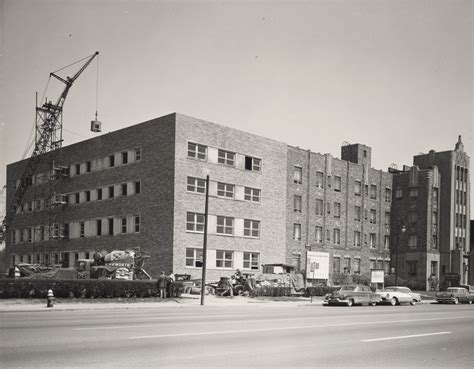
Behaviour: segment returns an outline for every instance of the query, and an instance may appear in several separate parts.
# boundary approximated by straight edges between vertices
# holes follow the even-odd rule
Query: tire
[[[468,304],[472,304],[472,300],[469,299],[468,302]]]
[[[390,301],[390,304],[393,306],[397,305],[398,301],[395,297],[392,297]]]
[[[233,292],[234,296],[238,296],[243,294],[243,289],[245,288],[241,285],[238,285],[233,288]]]
[[[354,300],[353,299],[349,299],[347,303],[347,307],[348,306],[350,307],[354,305]]]
[[[459,303],[459,299],[458,298],[454,298],[453,303],[454,305],[455,303],[455,305]]]
[[[372,306],[376,306],[377,303],[375,302],[370,302],[369,305]]]
[[[416,306],[417,300],[412,300],[411,302],[410,300],[410,305],[414,306],[415,304]]]

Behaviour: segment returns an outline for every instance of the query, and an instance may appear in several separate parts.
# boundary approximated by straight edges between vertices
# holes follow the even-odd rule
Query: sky
[[[94,61],[75,82],[65,102],[63,117],[65,146],[98,135],[88,131],[96,110],[105,133],[174,112],[196,117],[321,153],[330,153],[339,158],[342,142],[362,143],[372,147],[372,167],[386,170],[393,163],[411,165],[413,156],[421,152],[453,150],[459,134],[463,139],[465,150],[473,157],[473,2],[469,0],[423,1],[409,0],[220,1],[0,0],[0,187],[6,183],[6,164],[22,159],[30,143],[35,120],[35,94],[42,96],[50,73],[99,50],[98,64]],[[59,95],[58,85],[50,83],[46,96],[55,102]],[[5,191],[0,196],[0,216],[4,214]],[[72,75],[76,69],[66,69],[66,75]]]

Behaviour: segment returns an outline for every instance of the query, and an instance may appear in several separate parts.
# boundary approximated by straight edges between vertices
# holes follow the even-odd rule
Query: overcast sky
[[[148,1],[0,0],[1,31],[0,120],[0,187],[6,183],[6,164],[21,159],[30,142],[29,138],[35,119],[35,91],[42,95],[50,73],[96,51],[100,51],[98,111],[105,133],[173,112],[185,114],[323,153],[339,156],[342,142],[363,143],[372,147],[372,163],[375,168],[386,170],[391,163],[411,164],[413,155],[433,149],[438,151],[451,150],[461,133],[467,151],[473,156],[473,2],[469,0],[423,1],[236,1]],[[70,90],[64,109],[64,144],[69,144],[94,136],[89,130],[96,108],[97,63],[92,63]],[[46,96],[55,101],[59,94],[52,88]]]

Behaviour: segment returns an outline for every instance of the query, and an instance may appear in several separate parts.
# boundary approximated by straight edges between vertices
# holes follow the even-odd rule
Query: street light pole
[[[404,224],[403,223],[399,223],[397,233],[397,242],[396,257],[395,276],[395,285],[398,285],[398,264],[399,252],[400,236],[400,232],[404,233],[406,229]]]
[[[206,182],[205,205],[204,226],[203,249],[203,255],[202,272],[201,295],[201,300],[200,305],[204,305],[205,294],[206,278],[207,256],[207,239],[208,217],[208,213],[209,191],[209,174],[206,177]]]

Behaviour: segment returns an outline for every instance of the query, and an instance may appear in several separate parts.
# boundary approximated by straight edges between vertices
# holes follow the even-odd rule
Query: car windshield
[[[397,288],[389,288],[391,287],[387,288],[386,287],[385,291],[392,292],[397,292],[400,290]]]
[[[355,291],[357,287],[355,286],[342,286],[340,290],[341,291]]]
[[[450,292],[463,292],[463,289],[459,288],[447,288],[447,290],[445,291]]]

